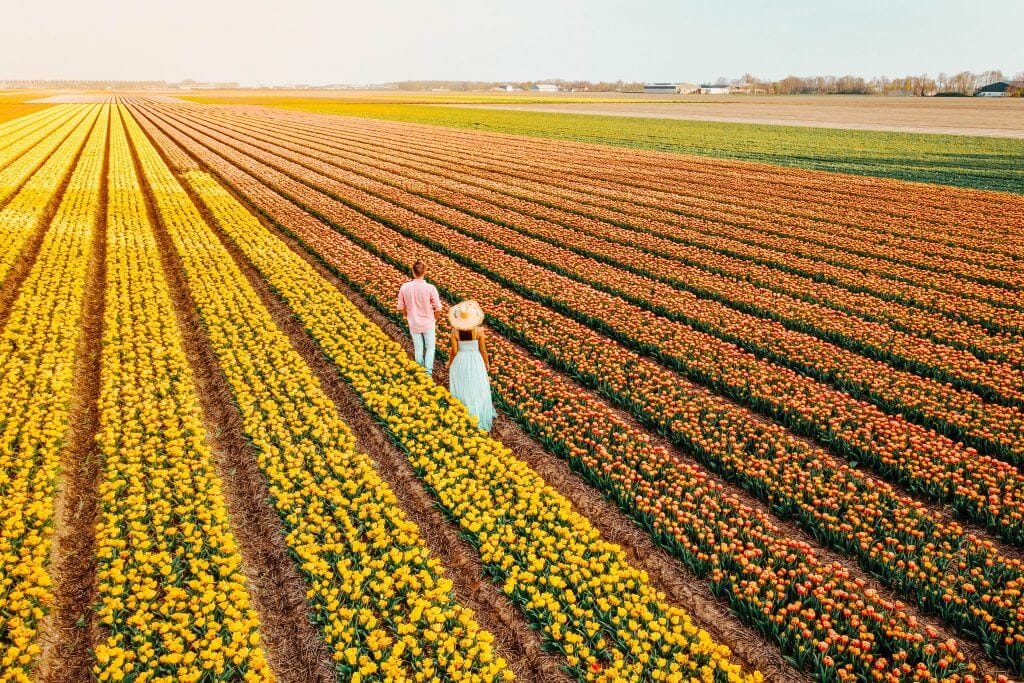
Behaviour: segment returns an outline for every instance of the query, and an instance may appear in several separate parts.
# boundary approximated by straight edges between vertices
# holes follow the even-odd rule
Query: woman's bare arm
[[[446,370],[450,367],[458,351],[458,345],[457,334],[453,329],[449,336],[449,352],[447,361],[445,365]]]
[[[485,365],[485,368],[489,374],[490,369],[489,358],[486,343],[486,335],[483,329],[479,329],[477,334],[479,349]]]

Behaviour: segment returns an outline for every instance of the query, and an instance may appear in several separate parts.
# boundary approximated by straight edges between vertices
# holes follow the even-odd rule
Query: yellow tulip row
[[[4,139],[13,131],[17,129],[27,127],[32,124],[37,124],[48,116],[53,116],[55,111],[67,105],[55,105],[2,121],[0,121],[0,148],[4,143]]]
[[[463,406],[437,385],[389,338],[303,260],[267,230],[208,173],[192,170],[182,175],[210,211],[221,229],[241,250],[298,317],[347,382],[351,384],[373,414],[408,454],[414,468],[478,549],[488,572],[502,583],[503,589],[542,633],[549,644],[562,652],[569,670],[580,680],[604,681],[761,680],[760,673],[744,674],[724,645],[719,644],[651,586],[647,576],[629,565],[622,548],[603,540],[586,519],[505,446],[478,430]]]
[[[96,647],[94,672],[100,681],[172,681],[227,680],[263,681],[273,679],[260,644],[258,619],[246,589],[239,551],[230,529],[222,489],[206,439],[194,381],[183,347],[154,234],[147,218],[145,201],[119,114],[112,109],[109,153],[105,293],[97,442],[101,456],[97,542],[97,616],[103,636]]]
[[[0,124],[0,167],[4,166],[19,154],[30,148],[34,144],[45,137],[45,135],[83,109],[81,105],[64,104],[38,111]]]
[[[140,128],[131,120],[127,124],[157,211],[177,252],[203,323],[241,413],[243,430],[267,479],[271,499],[286,528],[289,547],[309,585],[308,596],[315,620],[321,628],[340,678],[347,680],[456,680],[499,681],[514,677],[504,661],[493,653],[492,636],[478,625],[471,611],[455,602],[452,583],[424,545],[416,526],[402,513],[394,494],[376,471],[370,457],[358,451],[353,435],[299,353],[279,329],[251,286]]]
[[[60,105],[54,107],[38,111],[0,124],[0,167],[6,166],[11,160],[44,137],[49,126],[55,127],[64,119],[71,116],[75,110],[74,105]]]
[[[40,222],[71,169],[99,113],[99,106],[83,109],[83,115],[69,121],[0,173],[0,205],[13,194],[17,193],[0,213],[0,243],[4,246],[0,256],[0,288],[25,245],[35,232]]]
[[[36,641],[38,626],[52,600],[47,568],[54,522],[54,501],[61,451],[66,441],[73,384],[73,374],[86,275],[101,199],[100,195],[107,126],[105,111],[94,127],[58,209],[40,247],[40,251],[15,300],[0,339],[0,520],[0,661],[0,682],[27,681],[30,668],[41,651]]]
[[[98,105],[78,105],[73,109],[68,111],[66,115],[50,121],[26,134],[11,144],[0,153],[0,207],[4,204],[62,142],[90,113],[94,113],[98,109]]]

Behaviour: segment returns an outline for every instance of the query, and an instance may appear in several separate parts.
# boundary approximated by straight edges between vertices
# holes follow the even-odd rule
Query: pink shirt
[[[437,288],[420,278],[406,282],[401,286],[398,294],[397,305],[398,311],[405,311],[410,330],[414,334],[426,332],[435,329],[434,310],[441,310],[442,308]]]

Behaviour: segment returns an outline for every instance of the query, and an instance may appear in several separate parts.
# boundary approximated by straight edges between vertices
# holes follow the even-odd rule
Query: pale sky
[[[0,4],[0,78],[230,80],[249,85],[303,82],[312,84],[380,82],[413,79],[487,80],[532,80],[548,78],[643,81],[705,81],[751,73],[764,78],[821,74],[875,76],[1001,69],[1009,73],[1024,71],[1024,52],[1020,29],[1024,24],[1024,0],[552,0],[372,0],[366,3],[319,0],[3,0]]]

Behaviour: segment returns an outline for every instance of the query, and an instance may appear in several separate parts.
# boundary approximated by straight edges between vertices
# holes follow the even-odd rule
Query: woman
[[[469,300],[458,303],[450,308],[448,316],[451,327],[449,358],[446,367],[449,371],[449,387],[451,394],[460,400],[467,408],[469,413],[477,416],[479,428],[489,432],[495,416],[488,377],[489,367],[485,333],[481,325],[484,319],[484,313],[476,301]]]

